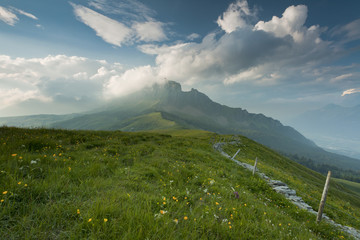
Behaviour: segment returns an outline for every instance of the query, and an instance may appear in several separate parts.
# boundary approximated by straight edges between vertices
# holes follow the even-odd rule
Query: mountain
[[[115,130],[132,131],[138,131],[160,129],[199,129],[224,134],[241,134],[284,154],[289,155],[296,155],[312,159],[319,163],[330,164],[345,169],[360,169],[360,161],[347,157],[327,152],[322,149],[291,127],[282,125],[279,121],[265,116],[262,114],[254,114],[240,108],[232,108],[212,101],[209,97],[195,89],[187,92],[182,91],[180,83],[170,81],[164,84],[157,84],[153,86],[126,97],[118,99],[92,113],[80,116],[53,124],[53,127],[71,129]]]
[[[323,108],[306,112],[298,116],[289,122],[291,125],[298,129],[307,136],[316,141],[321,146],[329,150],[354,157],[360,158],[360,152],[359,148],[360,138],[360,105],[352,107],[345,107],[333,104],[329,104]]]
[[[87,113],[60,120],[62,116],[45,125],[55,128],[101,130],[111,130],[134,131],[176,129],[199,129],[224,134],[239,134],[252,139],[290,157],[294,156],[298,157],[309,158],[317,163],[333,165],[342,169],[351,169],[360,170],[360,161],[358,160],[325,151],[291,127],[282,125],[279,121],[260,114],[254,114],[240,108],[232,108],[212,101],[209,97],[195,89],[188,91],[182,91],[180,83],[169,81],[163,84],[157,84],[125,97],[117,99],[100,108]]]

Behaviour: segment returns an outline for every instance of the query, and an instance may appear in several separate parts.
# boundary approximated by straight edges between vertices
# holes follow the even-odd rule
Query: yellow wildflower
[[[229,229],[233,228],[231,227],[233,226],[229,226]]]
[[[104,222],[107,222],[109,220],[106,218],[104,218]]]
[[[68,167],[68,170],[71,171],[71,167]]]
[[[92,218],[89,218],[88,222],[91,222],[92,220]]]
[[[1,203],[4,202],[4,199],[1,199],[0,201]]]
[[[78,208],[77,210],[77,214],[80,214],[80,210]]]
[[[19,185],[23,182],[19,181],[21,182],[18,182],[18,186]]]
[[[280,228],[282,225],[280,222],[279,224]]]
[[[188,217],[186,216],[185,215],[184,220],[188,220]]]
[[[25,184],[23,185],[26,187],[29,185]]]
[[[4,191],[3,193],[4,195],[8,193],[8,191]]]
[[[216,205],[219,205],[218,201],[217,203],[216,201]]]
[[[174,219],[173,221],[177,224],[178,224],[178,219]]]
[[[167,204],[165,203],[167,202],[163,202],[163,205]]]
[[[17,156],[17,154],[13,154],[10,156],[14,156],[13,157]]]

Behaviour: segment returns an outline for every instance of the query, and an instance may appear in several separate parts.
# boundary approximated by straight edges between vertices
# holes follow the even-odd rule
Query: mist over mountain
[[[359,148],[360,138],[360,105],[352,107],[345,107],[333,104],[329,104],[322,108],[316,110],[308,111],[298,116],[290,121],[291,125],[302,132],[308,137],[315,141],[321,146],[332,151],[347,155],[353,157],[360,158],[360,152]]]

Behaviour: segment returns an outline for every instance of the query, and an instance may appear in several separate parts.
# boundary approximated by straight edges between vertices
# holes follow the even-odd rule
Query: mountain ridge
[[[241,108],[233,108],[214,102],[206,95],[193,88],[189,91],[183,91],[179,83],[172,81],[168,81],[162,84],[155,84],[131,95],[113,100],[103,107],[94,111],[61,121],[54,122],[49,126],[54,128],[77,129],[102,130],[143,131],[158,129],[199,129],[224,134],[238,134],[243,135],[269,147],[279,152],[288,156],[297,155],[309,158],[314,159],[319,163],[333,165],[344,169],[356,169],[360,170],[360,161],[351,158],[329,153],[318,147],[315,143],[308,139],[291,127],[285,126],[279,121],[261,114],[250,113],[246,110]]]

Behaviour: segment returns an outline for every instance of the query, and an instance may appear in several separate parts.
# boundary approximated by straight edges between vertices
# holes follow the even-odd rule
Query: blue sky
[[[127,0],[111,0],[51,1],[1,0],[0,5],[0,116],[23,115],[46,113],[69,113],[89,110],[115,98],[129,94],[142,88],[168,79],[180,82],[185,90],[196,88],[218,102],[234,107],[246,108],[250,112],[262,113],[281,120],[285,120],[307,110],[321,107],[330,103],[352,106],[360,104],[360,13],[360,2],[355,0],[342,1],[338,0],[279,0],[275,1],[255,0],[222,1],[214,0],[151,0],[147,1]]]

